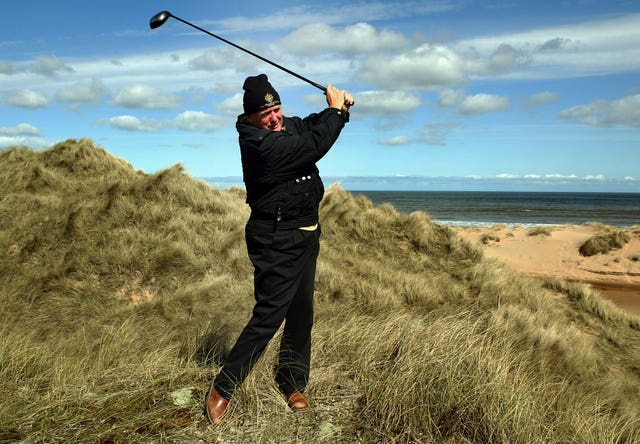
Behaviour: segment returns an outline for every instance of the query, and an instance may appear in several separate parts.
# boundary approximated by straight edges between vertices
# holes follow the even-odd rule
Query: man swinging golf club
[[[309,376],[314,280],[319,246],[320,226],[318,222],[318,209],[324,190],[316,164],[332,147],[349,117],[348,111],[355,101],[351,95],[330,85],[326,87],[251,51],[166,11],[161,11],[152,17],[149,24],[151,29],[159,28],[171,17],[195,29],[234,47],[312,85],[325,93],[328,107],[319,113],[310,115],[303,119],[297,117],[283,118],[279,96],[264,74],[245,79],[243,101],[244,113],[239,116],[236,125],[238,131],[247,201],[251,208],[251,215],[244,229],[249,257],[254,266],[254,296],[256,301],[252,317],[241,333],[222,368],[206,395],[205,414],[212,424],[220,423],[233,393],[246,377],[282,323],[284,327],[275,378],[290,407],[294,410],[303,410],[309,406],[304,393]]]
[[[327,108],[304,118],[283,116],[279,94],[270,84],[266,75],[262,74],[244,80],[243,113],[239,116],[236,125],[239,137],[244,180],[251,214],[245,228],[248,255],[254,267],[254,290],[255,304],[252,316],[238,338],[222,368],[206,394],[205,413],[211,424],[219,424],[233,394],[249,373],[283,322],[284,326],[275,375],[275,379],[290,408],[295,411],[307,409],[308,401],[304,393],[309,379],[314,282],[321,230],[317,212],[325,189],[315,164],[332,148],[349,117],[349,109],[355,103],[351,95],[330,85],[326,89]]]

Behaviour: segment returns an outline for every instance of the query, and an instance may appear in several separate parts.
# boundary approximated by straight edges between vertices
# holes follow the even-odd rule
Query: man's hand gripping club
[[[354,105],[355,102],[351,94],[344,90],[339,90],[330,84],[327,86],[326,97],[327,103],[329,107],[339,109],[342,111],[349,111],[350,107]]]

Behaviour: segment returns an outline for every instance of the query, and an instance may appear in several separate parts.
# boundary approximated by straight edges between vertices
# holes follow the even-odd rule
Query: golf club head
[[[150,20],[150,21],[149,25],[151,29],[155,29],[163,25],[172,15],[169,11],[161,11],[153,16]]]

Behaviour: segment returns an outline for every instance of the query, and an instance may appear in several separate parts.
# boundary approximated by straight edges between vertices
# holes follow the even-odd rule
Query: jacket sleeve
[[[266,163],[266,167],[277,181],[286,180],[305,170],[313,167],[329,150],[337,139],[348,118],[348,114],[343,113],[339,110],[332,108],[328,108],[321,113],[312,115],[304,119],[286,119],[296,128],[289,128],[285,131],[276,133],[272,132],[265,138],[261,146],[262,161]]]

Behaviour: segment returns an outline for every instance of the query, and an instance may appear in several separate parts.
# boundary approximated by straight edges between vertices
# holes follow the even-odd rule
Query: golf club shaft
[[[230,45],[247,53],[279,69],[284,71],[293,76],[308,83],[326,93],[326,87],[307,78],[263,57],[240,46],[232,42],[210,32],[200,27],[178,17],[172,14],[171,13],[171,17],[183,23],[207,34]]]

